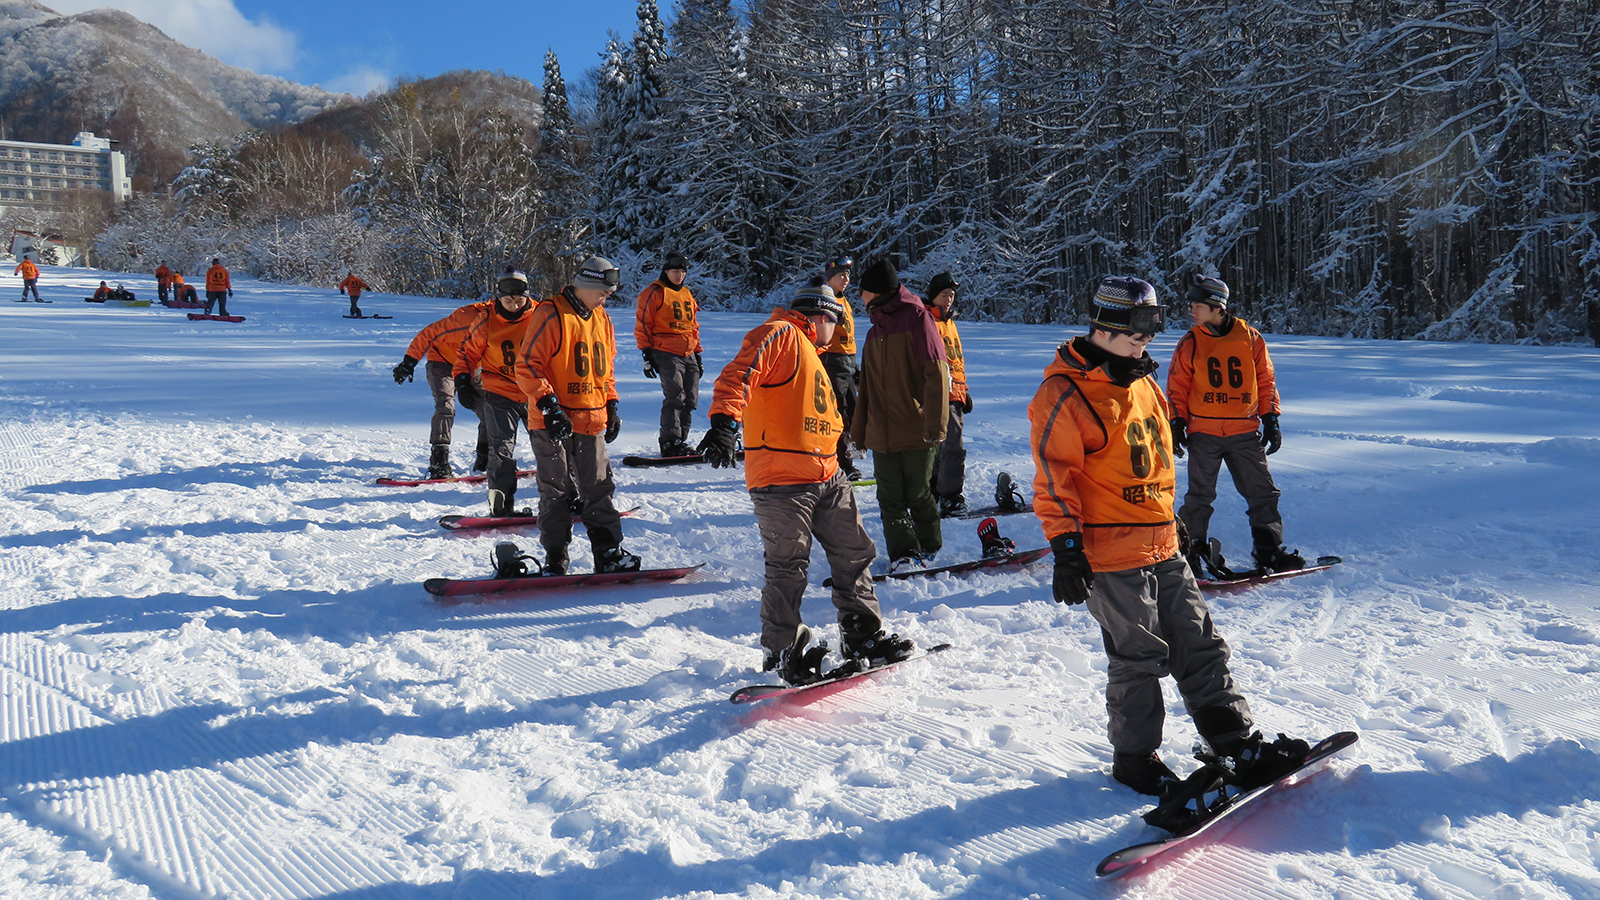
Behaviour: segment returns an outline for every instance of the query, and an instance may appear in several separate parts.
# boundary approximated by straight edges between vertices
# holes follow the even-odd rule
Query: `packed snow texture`
[[[53,305],[0,303],[0,686],[0,895],[16,898],[987,898],[1597,898],[1600,848],[1600,576],[1600,351],[1269,337],[1285,404],[1283,450],[1273,457],[1291,548],[1345,557],[1335,570],[1211,599],[1261,727],[1312,738],[1352,728],[1363,735],[1353,754],[1226,829],[1125,880],[1097,884],[1091,867],[1110,850],[1160,835],[1139,820],[1144,799],[1109,781],[1100,633],[1086,612],[1051,602],[1049,566],[880,586],[890,628],[951,651],[806,702],[732,707],[729,692],[762,676],[756,636],[762,553],[741,472],[697,467],[617,471],[627,547],[654,567],[706,562],[697,581],[438,604],[419,587],[427,576],[486,576],[492,544],[508,537],[537,551],[536,531],[460,536],[439,529],[438,516],[485,509],[479,487],[378,488],[375,477],[423,470],[431,401],[422,380],[396,387],[390,375],[414,332],[452,309],[451,301],[368,294],[361,306],[394,319],[351,321],[336,290],[242,282],[230,307],[245,323],[190,322],[182,310],[106,308],[81,302],[102,277],[154,296],[144,276],[47,268],[40,284]],[[1077,329],[969,323],[962,326],[975,409],[968,421],[968,501],[984,503],[1000,470],[1031,482],[1025,406],[1055,345]],[[617,360],[625,428],[612,453],[653,452],[660,394],[627,346]],[[705,313],[705,391],[758,315]],[[1213,531],[1231,557],[1248,558],[1243,503],[1224,489]],[[1194,732],[1171,688],[1166,759],[1187,772]],[[820,551],[805,606],[811,624],[836,641]],[[974,522],[947,521],[943,563],[978,555]],[[1037,520],[1011,515],[1001,527],[1022,548],[1043,543]],[[474,419],[458,419],[456,466],[469,465]],[[858,490],[870,533],[882,535],[871,488]],[[631,293],[612,305],[620,334],[631,332]],[[1165,363],[1178,334],[1166,333],[1152,350]],[[581,528],[572,559],[589,563]]]

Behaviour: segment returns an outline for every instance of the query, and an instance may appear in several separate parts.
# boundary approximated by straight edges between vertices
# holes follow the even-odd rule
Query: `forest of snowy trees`
[[[709,305],[759,306],[835,255],[893,256],[914,284],[945,268],[961,277],[967,314],[1016,321],[1079,321],[1100,276],[1137,274],[1176,299],[1189,273],[1216,273],[1232,284],[1242,313],[1269,331],[1451,340],[1587,342],[1600,330],[1600,0],[1243,0],[1215,5],[1165,0],[748,0],[680,0],[676,21],[663,25],[653,0],[641,0],[632,40],[613,39],[592,77],[592,110],[572,103],[555,56],[546,57],[543,89],[500,75],[454,91],[404,85],[374,102],[373,127],[357,143],[336,135],[246,136],[235,146],[200,147],[173,200],[141,200],[100,240],[101,263],[140,267],[212,228],[217,236],[193,254],[208,257],[223,240],[260,276],[307,279],[306,267],[357,268],[382,289],[473,296],[504,263],[524,265],[552,287],[584,253],[603,252],[648,279],[668,249],[690,256],[692,284]],[[323,146],[324,178],[269,176],[240,189],[240,167],[274,142]]]

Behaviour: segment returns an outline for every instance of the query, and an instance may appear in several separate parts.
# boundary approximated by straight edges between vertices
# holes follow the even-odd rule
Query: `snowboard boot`
[[[686,442],[680,439],[671,439],[661,438],[658,443],[660,449],[660,453],[663,458],[671,458],[696,455],[697,451]]]
[[[546,559],[540,574],[549,576],[551,575],[558,576],[567,574],[568,562],[568,555],[564,546],[559,551],[546,546]]]
[[[982,555],[985,559],[1009,556],[1016,551],[1014,541],[1004,537],[999,533],[997,521],[992,517],[987,517],[979,524],[977,532],[982,544]]]
[[[540,567],[537,557],[522,552],[516,544],[509,542],[502,542],[495,545],[493,553],[493,561],[496,578],[513,578],[524,577],[530,574],[530,569],[537,571]]]
[[[1288,550],[1282,545],[1280,537],[1268,529],[1252,528],[1253,554],[1257,569],[1262,575],[1296,570],[1305,567],[1305,559],[1298,552]]]
[[[842,653],[847,659],[855,661],[866,669],[906,659],[916,650],[913,642],[896,634],[886,633],[881,627],[871,631],[857,630],[850,626],[859,623],[859,617],[851,617],[846,621],[841,622],[842,640]]]
[[[1223,770],[1223,779],[1243,793],[1271,783],[1294,771],[1304,764],[1310,752],[1310,746],[1305,740],[1289,738],[1280,732],[1276,740],[1269,742],[1265,741],[1261,732],[1256,731],[1224,752],[1218,748],[1218,756],[1214,762]],[[1212,761],[1201,755],[1202,761]]]
[[[449,457],[450,449],[449,445],[432,445],[428,475],[429,479],[440,479],[453,477],[453,471],[450,464]]]
[[[808,626],[801,624],[792,643],[780,653],[776,668],[781,678],[789,684],[798,686],[813,683],[826,677],[821,668],[828,652],[828,646],[825,641],[808,648],[811,636]]]
[[[968,512],[969,508],[961,494],[939,496],[938,502],[940,518],[958,517]]]
[[[601,549],[597,548],[595,554],[595,573],[610,573],[633,572],[640,570],[642,562],[641,558],[626,551],[620,545]]]
[[[512,515],[512,505],[513,495],[491,488],[488,492],[489,510],[488,516],[498,517]]]
[[[996,506],[1003,511],[1013,513],[1025,512],[1027,508],[1025,498],[1009,473],[1001,472],[997,478],[995,497]]]
[[[895,574],[906,571],[913,571],[928,567],[926,561],[920,556],[913,554],[907,554],[892,561],[889,567],[889,574]]]
[[[1115,753],[1111,777],[1115,780],[1141,794],[1158,797],[1165,797],[1169,791],[1179,783],[1178,777],[1160,758],[1156,752],[1146,754],[1128,753]]]
[[[1204,533],[1197,536],[1191,536],[1190,546],[1186,559],[1194,578],[1198,580],[1207,579],[1206,563],[1208,539]]]

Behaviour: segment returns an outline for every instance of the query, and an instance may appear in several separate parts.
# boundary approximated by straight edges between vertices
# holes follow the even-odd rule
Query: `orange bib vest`
[[[798,337],[802,352],[796,353],[796,369],[792,378],[773,384],[752,384],[743,424],[746,453],[763,452],[799,454],[817,457],[836,456],[838,439],[842,431],[842,419],[837,410],[831,382],[816,352],[810,352],[811,340],[802,333]],[[796,328],[787,322],[783,327]]]
[[[1155,383],[1147,377],[1125,389],[1104,381],[1073,381],[1106,428],[1107,445],[1088,453],[1077,485],[1085,528],[1160,525],[1173,521],[1173,495],[1175,488],[1175,471],[1169,449],[1171,442],[1170,427]]]
[[[479,362],[484,388],[518,403],[528,402],[515,378],[518,350],[531,318],[531,308],[514,321],[508,321],[496,310],[491,308],[478,327],[484,329],[485,346]]]
[[[935,314],[935,322],[946,349],[950,370],[951,380],[950,401],[957,402],[964,400],[967,394],[967,388],[964,365],[964,356],[960,337],[954,320]]]
[[[1206,328],[1193,329],[1193,371],[1188,398],[1188,410],[1191,418],[1231,419],[1247,419],[1257,417],[1260,399],[1257,395],[1258,379],[1251,340],[1251,331],[1242,320],[1237,320],[1226,336],[1216,337]]]
[[[573,310],[566,299],[558,296],[552,303],[558,309],[561,339],[560,349],[549,361],[549,372],[542,373],[553,388],[562,407],[568,411],[587,410],[603,410],[606,405],[606,377],[612,367],[614,348],[607,326],[608,318],[602,309],[593,309],[586,320]]]
[[[853,357],[857,355],[857,345],[854,332],[853,307],[847,297],[841,295],[836,297],[845,309],[845,315],[837,325],[831,340],[818,351],[822,353],[835,353],[848,355]]]

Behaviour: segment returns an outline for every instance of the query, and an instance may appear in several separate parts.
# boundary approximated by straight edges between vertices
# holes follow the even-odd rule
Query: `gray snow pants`
[[[518,485],[515,447],[519,429],[526,429],[527,404],[517,402],[491,391],[484,391],[479,411],[485,429],[488,449],[486,486],[492,513],[496,511],[495,497],[497,490],[503,497],[503,510],[511,510]]]
[[[761,595],[762,647],[775,653],[790,645],[801,622],[800,607],[805,589],[813,537],[820,542],[829,562],[833,583],[832,599],[843,634],[875,634],[881,627],[881,615],[868,568],[876,556],[877,548],[865,530],[850,483],[842,471],[823,483],[761,487],[750,491],[765,553],[765,582]]]
[[[582,497],[582,520],[596,557],[609,548],[620,546],[622,541],[621,517],[613,503],[615,481],[603,435],[575,434],[560,442],[552,440],[543,428],[529,430],[537,464],[537,482],[540,496],[538,513],[541,538],[547,556],[566,561],[572,532],[572,501],[575,495]]]
[[[957,497],[962,495],[964,488],[964,471],[966,452],[963,442],[964,415],[960,406],[952,401],[950,406],[946,437],[937,449],[934,463],[933,490],[935,495],[941,497]]]
[[[1162,742],[1165,709],[1160,679],[1171,674],[1190,715],[1198,720],[1219,718],[1208,710],[1232,710],[1247,733],[1253,726],[1248,704],[1237,690],[1228,667],[1229,647],[1215,629],[1209,611],[1186,561],[1176,555],[1162,563],[1118,572],[1096,572],[1094,587],[1087,601],[1088,609],[1100,625],[1108,660],[1107,706],[1109,739],[1116,753],[1148,754],[1157,750]],[[1235,731],[1207,735],[1200,735],[1208,740],[1238,736]]]
[[[1191,433],[1188,438],[1188,484],[1183,504],[1178,513],[1192,538],[1198,540],[1207,537],[1220,467],[1225,462],[1237,490],[1247,501],[1247,515],[1252,530],[1262,529],[1275,537],[1275,544],[1282,542],[1283,526],[1278,506],[1280,494],[1269,471],[1266,456],[1256,431],[1228,437]]]
[[[698,405],[698,383],[702,373],[693,356],[681,356],[661,350],[653,350],[652,354],[664,396],[661,412],[659,442],[664,443],[686,441],[691,429],[693,413]]]
[[[456,415],[457,401],[451,363],[430,360],[426,365],[425,378],[433,397],[435,405],[430,427],[430,444],[434,446],[448,445],[452,442],[453,426]],[[477,432],[477,449],[483,451],[486,447],[486,434],[481,414]]]

